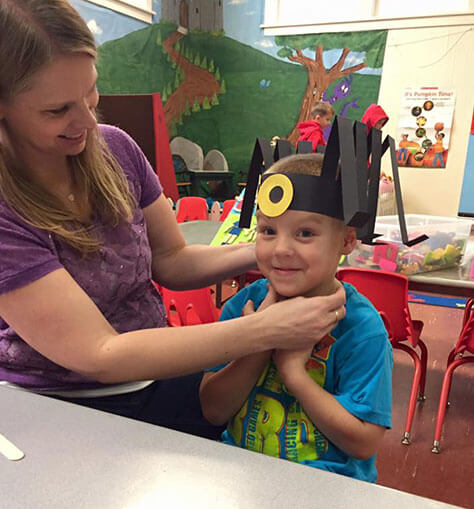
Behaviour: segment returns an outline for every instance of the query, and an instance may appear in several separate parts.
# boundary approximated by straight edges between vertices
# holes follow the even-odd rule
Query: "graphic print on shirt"
[[[229,423],[227,430],[237,445],[247,449],[273,456],[287,459],[296,462],[313,461],[323,456],[328,448],[328,441],[313,424],[293,395],[289,393],[281,380],[274,363],[270,362],[266,367],[249,397],[240,410]],[[306,370],[315,383],[323,387],[326,379],[326,363],[329,357],[332,345],[336,340],[332,336],[328,336],[321,341],[322,349],[314,348],[310,358],[306,364]]]

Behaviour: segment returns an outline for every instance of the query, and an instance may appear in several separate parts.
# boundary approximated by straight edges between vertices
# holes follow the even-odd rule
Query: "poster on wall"
[[[421,87],[419,88],[408,88],[403,92],[397,137],[397,158],[399,166],[438,168],[445,168],[447,162],[455,100],[455,94],[453,90],[436,87]]]

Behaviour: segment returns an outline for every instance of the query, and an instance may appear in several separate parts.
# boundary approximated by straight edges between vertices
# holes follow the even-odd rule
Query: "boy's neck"
[[[341,285],[340,281],[335,278],[315,288],[303,296],[305,297],[326,296],[331,295],[337,291]],[[277,300],[278,301],[286,300],[289,297],[278,295]]]

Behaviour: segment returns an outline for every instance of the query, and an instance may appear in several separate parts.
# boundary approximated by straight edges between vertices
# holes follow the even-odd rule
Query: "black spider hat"
[[[258,205],[263,214],[274,217],[283,214],[287,209],[315,212],[342,220],[348,225],[357,228],[357,238],[367,244],[373,244],[375,239],[381,235],[374,234],[378,196],[381,158],[388,149],[390,153],[402,242],[409,247],[427,239],[427,235],[422,235],[412,240],[408,238],[400,187],[394,140],[388,135],[382,143],[380,130],[373,128],[367,136],[365,124],[335,116],[326,147],[318,147],[324,149],[324,159],[320,176],[274,173],[263,175],[258,192]],[[259,137],[256,142],[250,165],[246,189],[239,224],[241,228],[249,227],[252,214],[260,175],[265,169],[269,169],[275,161],[292,154],[290,142],[283,140],[279,140],[273,153],[269,141]],[[299,142],[298,153],[312,152],[312,144],[309,142]]]

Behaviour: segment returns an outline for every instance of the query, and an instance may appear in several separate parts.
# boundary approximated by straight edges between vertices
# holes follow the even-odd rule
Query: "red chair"
[[[455,368],[467,363],[474,363],[474,355],[464,357],[465,352],[474,354],[474,298],[467,300],[463,321],[462,329],[459,338],[455,347],[448,356],[447,367],[443,380],[438,411],[432,452],[437,454],[440,453],[440,446],[441,434],[451,386]]]
[[[210,288],[208,287],[196,290],[176,291],[161,287],[161,291],[168,318],[168,322],[172,326],[194,325],[204,323],[211,323],[217,321],[220,315],[220,310],[215,306]]]
[[[235,205],[236,201],[235,199],[231,200],[226,200],[223,202],[223,206],[222,211],[220,216],[220,220],[221,222],[225,220],[225,219],[228,215],[233,207]]]
[[[420,336],[424,323],[418,320],[412,320],[408,306],[408,280],[406,276],[386,271],[358,268],[342,268],[336,273],[339,280],[350,283],[369,299],[382,316],[388,332],[392,347],[406,352],[412,357],[415,367],[410,394],[404,434],[401,442],[406,445],[410,444],[411,428],[417,401],[424,401],[424,396],[427,366],[427,349]],[[421,357],[415,349],[418,345],[420,349]]]
[[[184,197],[178,200],[176,207],[177,212],[176,215],[177,222],[180,223],[188,221],[201,220],[208,220],[208,207],[207,203],[205,199],[201,197],[190,196],[188,197]]]

